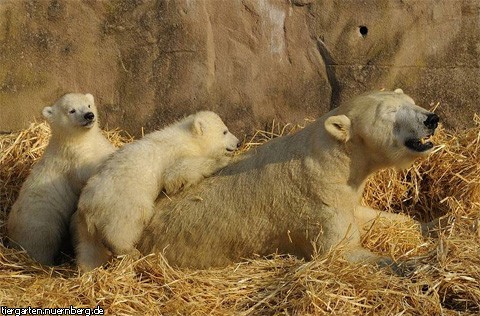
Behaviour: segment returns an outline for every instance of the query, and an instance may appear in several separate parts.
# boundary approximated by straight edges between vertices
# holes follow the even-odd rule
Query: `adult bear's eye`
[[[225,135],[229,132],[226,130],[222,133]]]
[[[76,112],[76,110],[74,109],[73,109],[68,112],[72,114]]]
[[[88,108],[91,108],[91,105],[88,105]]]

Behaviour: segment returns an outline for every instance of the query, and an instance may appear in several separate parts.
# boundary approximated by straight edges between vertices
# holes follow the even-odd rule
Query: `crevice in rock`
[[[164,54],[169,54],[186,53],[195,53],[199,52],[197,50],[183,49],[178,49],[176,50],[160,51],[159,52],[159,53]]]
[[[206,85],[207,91],[210,95],[215,82],[216,70],[216,49],[214,40],[214,36],[212,24],[211,19],[209,12],[206,7],[206,3],[203,3],[202,7],[206,18],[206,60],[207,72]]]
[[[331,110],[335,108],[339,105],[340,99],[341,88],[339,82],[336,77],[335,70],[336,62],[328,49],[323,41],[318,37],[316,39],[317,47],[325,65],[326,75],[327,73],[327,79],[329,83],[331,88],[330,109]]]
[[[293,64],[291,55],[289,49],[289,44],[287,38],[287,22],[285,18],[283,28],[283,33],[285,45],[285,51],[287,59],[290,65],[292,65]]]

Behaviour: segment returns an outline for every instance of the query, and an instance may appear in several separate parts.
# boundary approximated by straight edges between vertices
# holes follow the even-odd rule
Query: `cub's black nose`
[[[95,116],[93,112],[87,112],[84,116],[85,119],[90,121],[94,119]]]
[[[439,116],[433,113],[428,115],[426,121],[425,119],[424,124],[427,128],[431,129],[433,129],[437,128],[439,120]]]
[[[237,148],[240,148],[242,143],[241,142],[240,140],[237,144]]]

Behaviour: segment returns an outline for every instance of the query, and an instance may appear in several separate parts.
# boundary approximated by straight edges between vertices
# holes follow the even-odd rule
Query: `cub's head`
[[[235,150],[240,146],[239,140],[231,133],[229,131],[227,127],[222,120],[216,113],[209,111],[201,111],[193,115],[193,119],[191,127],[191,132],[200,145],[210,157],[218,157],[228,155],[232,155]]]
[[[325,120],[325,129],[337,140],[345,143],[351,142],[353,150],[363,153],[364,157],[379,167],[388,167],[392,166],[402,168],[409,166],[417,157],[426,155],[431,151],[434,145],[430,140],[438,125],[439,119],[437,115],[417,106],[413,100],[400,89],[391,92],[387,91],[367,93],[352,100],[348,103],[339,107],[334,115]]]
[[[88,130],[97,125],[97,110],[94,103],[94,98],[91,94],[69,93],[61,97],[54,105],[45,107],[42,112],[43,116],[47,119],[51,126],[56,129],[61,129],[67,133]]]

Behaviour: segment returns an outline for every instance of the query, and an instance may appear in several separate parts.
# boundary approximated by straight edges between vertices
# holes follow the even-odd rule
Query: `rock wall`
[[[363,90],[383,87],[388,88],[401,87],[420,104],[428,108],[430,104],[439,104],[438,110],[447,126],[460,128],[471,124],[474,113],[480,113],[480,106],[477,101],[480,95],[480,1],[472,0],[407,0],[389,1],[375,0],[365,1],[345,0],[325,1],[321,0],[310,6],[310,18],[308,22],[312,33],[319,38],[319,47],[329,52],[332,58],[327,64],[327,70],[334,74],[339,84],[338,99],[346,99]]]
[[[111,128],[120,127],[138,136],[143,126],[148,131],[199,109],[210,109],[218,112],[239,136],[273,121],[298,122],[307,116],[316,117],[346,99],[365,90],[400,87],[424,106],[439,102],[438,111],[449,126],[458,127],[469,125],[474,112],[479,112],[480,20],[480,2],[472,0],[361,1],[349,0],[132,0],[2,0],[0,7],[0,131],[19,129],[35,118],[41,119],[41,108],[51,103],[62,94],[70,91],[89,92],[96,96],[104,124]]]

